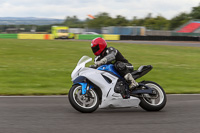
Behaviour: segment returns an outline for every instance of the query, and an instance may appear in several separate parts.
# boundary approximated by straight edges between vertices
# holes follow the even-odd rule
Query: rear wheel
[[[155,90],[156,94],[153,95],[149,94],[142,94],[140,98],[141,102],[140,101],[140,105],[144,110],[151,111],[158,111],[162,109],[166,105],[166,101],[167,101],[166,95],[162,87],[156,83],[151,81],[146,81],[142,82],[142,83],[151,88]]]
[[[99,104],[99,99],[98,95],[94,89],[92,89],[88,90],[86,94],[82,94],[82,86],[80,85],[76,85],[72,86],[69,92],[68,97],[71,105],[77,110],[84,113],[89,113],[93,112],[98,108]]]

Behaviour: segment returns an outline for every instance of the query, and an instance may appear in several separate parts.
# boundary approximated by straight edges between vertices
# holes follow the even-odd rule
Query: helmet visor
[[[95,45],[97,46],[91,47],[93,52],[94,53],[95,53],[100,50],[99,45]]]

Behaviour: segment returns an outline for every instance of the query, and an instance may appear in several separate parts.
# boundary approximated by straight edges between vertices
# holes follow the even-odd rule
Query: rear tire
[[[82,92],[82,86],[80,85],[75,85],[73,86],[72,86],[69,92],[68,97],[69,100],[71,105],[78,111],[79,111],[83,113],[89,113],[93,112],[99,107],[99,103],[100,103],[99,97],[95,90],[94,89],[90,89],[87,93],[83,95]]]
[[[140,100],[141,100],[140,105],[144,110],[149,111],[159,111],[164,108],[164,107],[166,104],[167,100],[166,95],[162,87],[156,83],[151,81],[146,81],[142,82],[142,83],[149,87],[154,88],[157,93],[156,95],[144,94],[141,95]]]

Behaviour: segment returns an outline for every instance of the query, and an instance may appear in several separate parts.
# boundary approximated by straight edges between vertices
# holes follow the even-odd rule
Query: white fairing
[[[92,62],[92,58],[91,58],[87,56],[83,56],[79,61],[77,64],[77,65],[73,71],[71,75],[72,81],[78,77],[78,72],[80,72],[80,70],[84,68],[86,63],[90,62],[91,60]]]
[[[72,80],[76,79],[79,76],[83,76],[85,77],[99,87],[102,91],[102,101],[99,107],[100,108],[109,108],[109,107],[113,108],[122,107],[138,107],[139,105],[140,100],[139,99],[135,97],[131,97],[130,99],[123,99],[121,95],[122,94],[116,93],[114,92],[114,88],[117,82],[118,79],[119,78],[107,72],[98,70],[91,68],[86,68],[85,65],[88,62],[92,60],[92,59],[86,56],[83,56],[80,60],[76,67],[72,73]],[[102,75],[103,75],[109,78],[113,82],[109,83],[104,79]],[[86,61],[83,61],[84,60]]]

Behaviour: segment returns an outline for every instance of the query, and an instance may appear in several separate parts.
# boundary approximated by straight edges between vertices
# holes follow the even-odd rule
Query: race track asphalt
[[[112,109],[98,109],[95,113],[86,114],[78,112],[72,108],[68,100],[68,96],[58,96],[14,97],[0,97],[0,133],[200,133],[200,95],[167,95],[168,100],[166,107],[162,111],[158,112],[147,112],[140,108]]]

